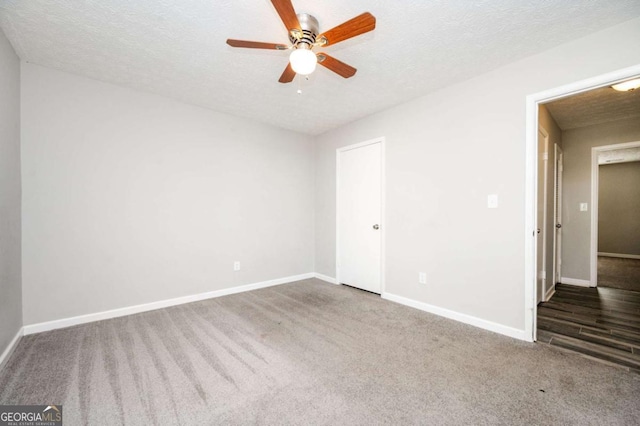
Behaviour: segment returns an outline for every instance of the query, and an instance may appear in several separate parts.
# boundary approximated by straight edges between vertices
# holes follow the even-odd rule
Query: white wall
[[[563,277],[585,280],[590,280],[590,268],[591,210],[593,203],[591,199],[591,152],[593,147],[629,142],[640,141],[640,120],[633,118],[563,131],[564,164],[563,187],[563,226],[562,273]],[[583,202],[589,203],[589,211],[581,212],[578,205]]]
[[[22,78],[23,208],[23,258],[24,324],[30,324],[199,293],[313,271],[313,138],[170,100],[30,64],[23,64]],[[242,261],[242,271],[234,273],[232,269],[234,260]]]
[[[401,296],[486,320],[511,329],[525,330],[524,290],[525,96],[639,63],[640,18],[623,24],[558,47],[363,119],[320,136],[316,143],[316,271],[335,277],[335,148],[382,136],[386,136],[386,215],[386,291]],[[499,209],[487,210],[487,194],[499,193]],[[428,286],[420,286],[417,281],[419,271],[427,272]]]
[[[2,31],[0,29],[0,355],[5,351],[22,326],[21,252],[20,159],[20,62]]]
[[[640,161],[624,163],[599,165],[598,214],[598,252],[640,256]]]

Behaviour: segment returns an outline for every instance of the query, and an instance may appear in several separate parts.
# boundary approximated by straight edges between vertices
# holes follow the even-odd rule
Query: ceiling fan
[[[290,45],[229,39],[226,43],[233,47],[284,50],[292,50],[289,63],[278,81],[282,83],[288,83],[292,81],[296,74],[305,75],[311,74],[315,69],[318,63],[345,78],[351,77],[357,72],[355,68],[324,53],[314,53],[312,48],[332,45],[375,29],[376,19],[372,14],[366,12],[347,21],[338,26],[323,33],[319,33],[319,25],[316,18],[306,13],[296,13],[290,0],[271,0],[271,1],[289,33]]]

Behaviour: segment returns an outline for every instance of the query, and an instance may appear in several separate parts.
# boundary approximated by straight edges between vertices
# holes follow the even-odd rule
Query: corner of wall
[[[0,91],[3,95],[3,101],[0,105],[0,196],[3,200],[0,204],[0,215],[3,219],[0,223],[0,251],[3,255],[0,259],[0,274],[2,278],[0,285],[0,362],[0,368],[14,349],[22,334],[23,316],[21,231],[21,124],[20,59],[4,34],[0,29]]]

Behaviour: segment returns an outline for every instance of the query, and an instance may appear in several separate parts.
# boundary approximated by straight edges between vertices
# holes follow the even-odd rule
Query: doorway
[[[336,244],[336,276],[338,284],[344,284],[381,295],[384,289],[384,203],[384,139],[380,138],[337,149],[337,157]]]
[[[556,229],[550,229],[547,237],[556,239],[554,250],[559,256],[554,275],[557,284],[551,296],[541,299],[546,273],[545,235],[538,233],[536,240],[537,305],[534,309],[534,339],[539,342],[574,352],[630,370],[640,371],[640,356],[636,353],[640,343],[640,325],[633,321],[640,309],[640,215],[640,153],[640,93],[605,85],[537,105],[539,125],[550,131],[537,130],[536,225],[544,229],[545,216],[550,217],[544,204],[551,203],[545,193],[556,193]],[[555,134],[560,145],[555,150],[546,150],[548,133]],[[555,155],[556,177],[545,167],[555,163],[546,153]],[[555,188],[544,181],[547,177],[555,180]],[[637,262],[637,267],[629,265]]]
[[[525,332],[531,341],[536,341],[536,324],[538,293],[538,236],[537,232],[538,224],[538,146],[539,106],[554,101],[571,97],[596,89],[605,88],[617,83],[631,79],[640,75],[640,64],[630,67],[553,89],[527,96],[526,103],[527,116],[526,121],[526,148],[525,225],[524,230],[525,234]],[[555,273],[553,278],[555,282],[560,271],[563,276],[568,269],[564,259],[560,256],[560,261],[554,264]],[[568,205],[565,198],[560,206],[583,209],[582,203]],[[564,237],[559,243],[561,247],[555,249],[556,253],[567,252],[562,248],[565,244]],[[553,225],[561,224],[565,237],[570,229],[565,230],[565,223],[557,222]],[[566,154],[563,156],[565,171],[567,158]],[[586,246],[586,252],[588,258],[590,247]],[[574,212],[564,212],[564,216]],[[588,209],[588,205],[584,205],[585,210]],[[575,233],[580,236],[584,233]]]
[[[636,213],[640,211],[640,141],[602,146],[592,148],[591,166],[592,170],[592,197],[593,203],[592,216],[591,253],[592,277],[597,278],[593,285],[640,292],[640,216]]]

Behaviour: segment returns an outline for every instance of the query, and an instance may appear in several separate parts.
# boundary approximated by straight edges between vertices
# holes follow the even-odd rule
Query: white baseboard
[[[381,298],[444,317],[487,330],[525,341],[532,341],[531,336],[527,336],[525,330],[517,329],[461,313],[400,296],[384,292]]]
[[[605,252],[598,252],[598,256],[608,257],[621,258],[636,259],[640,259],[640,255],[630,254],[609,253]]]
[[[554,285],[549,289],[548,289],[544,297],[544,301],[549,301],[551,298],[555,293],[555,285]]]
[[[329,276],[318,273],[316,273],[314,274],[315,278],[316,278],[329,283],[334,284],[338,284],[336,278],[330,277]]]
[[[0,371],[2,370],[6,362],[17,346],[20,339],[23,335],[25,330],[21,327],[16,334],[8,346],[0,356]]]
[[[28,325],[23,326],[24,335],[28,335],[56,329],[64,328],[76,325],[98,321],[140,313],[183,304],[254,290],[307,279],[316,277],[315,273],[304,274],[260,282],[208,292],[171,299],[159,301],[89,314],[56,320]]]
[[[588,280],[569,278],[565,277],[561,277],[560,282],[563,284],[586,287],[592,287],[591,282]]]

